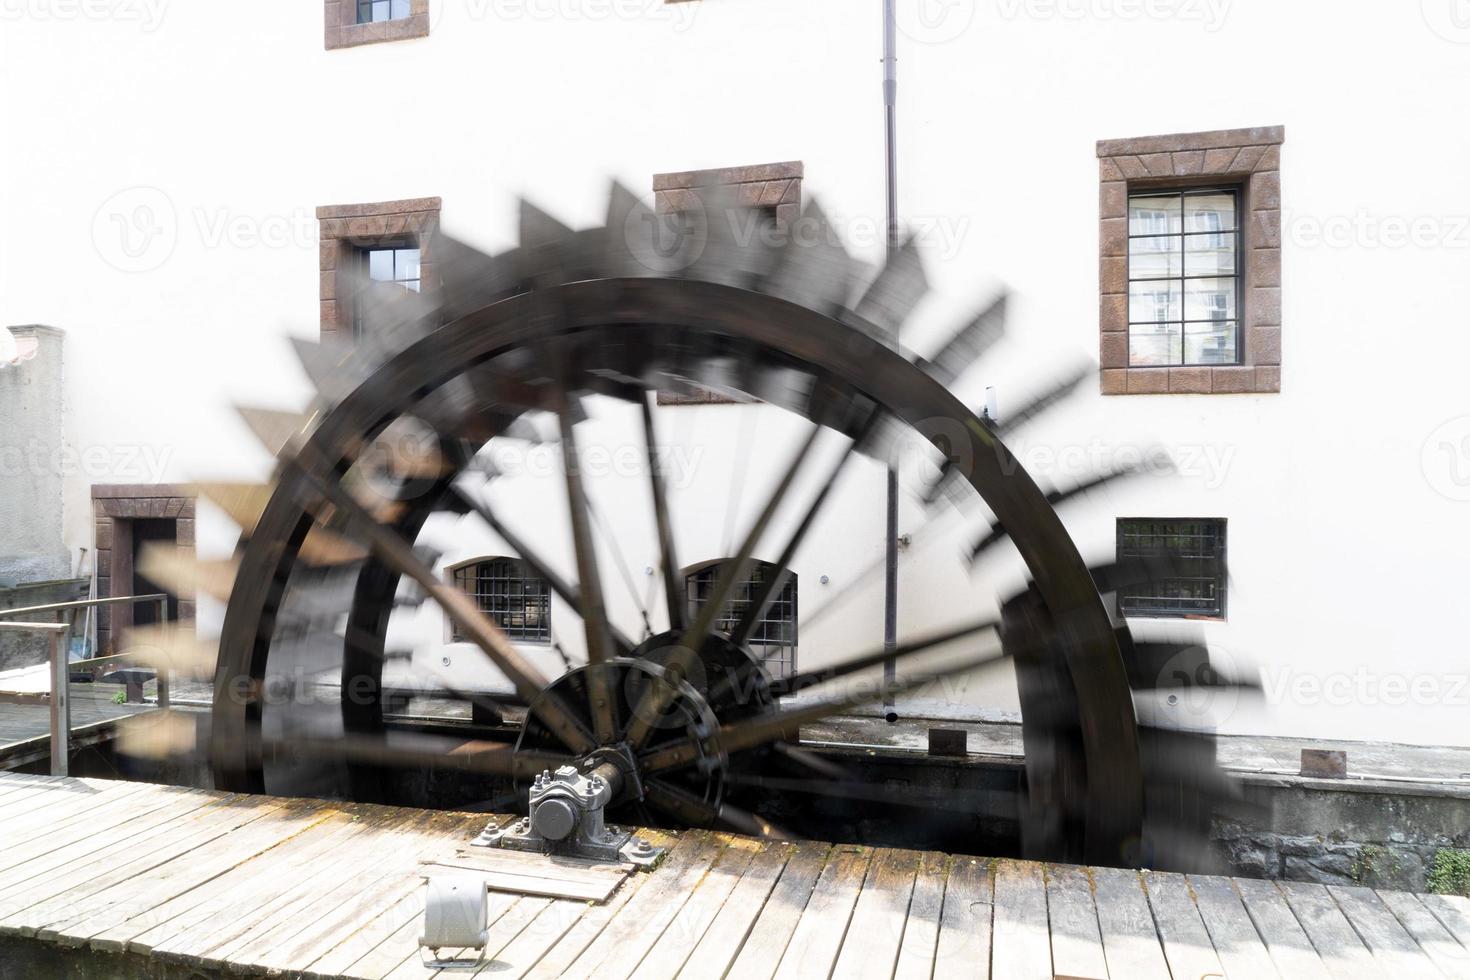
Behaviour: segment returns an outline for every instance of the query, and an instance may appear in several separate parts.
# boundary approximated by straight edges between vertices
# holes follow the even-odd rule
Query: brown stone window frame
[[[320,327],[322,339],[351,341],[353,317],[351,308],[350,275],[352,264],[365,249],[390,247],[416,247],[420,249],[421,289],[428,290],[433,280],[432,241],[438,230],[442,201],[438,196],[374,203],[318,207],[316,212],[319,223],[320,285]]]
[[[655,174],[653,180],[655,211],[661,214],[676,214],[702,206],[700,191],[705,188],[728,188],[734,190],[738,205],[755,209],[769,209],[773,214],[777,231],[785,231],[800,217],[803,201],[804,164],[801,160],[775,163]],[[737,402],[712,392],[684,394],[660,392],[657,400],[660,405],[683,404],[732,404]]]
[[[132,546],[131,521],[143,519],[175,519],[178,548],[192,558],[196,545],[196,497],[193,487],[177,484],[125,485],[93,485],[92,494],[95,522],[95,565],[97,577],[97,597],[104,598],[128,594],[128,583],[133,580],[135,557]],[[133,607],[126,604],[97,606],[97,649],[100,656],[114,654],[114,644],[133,623]],[[178,618],[181,623],[195,621],[196,605],[193,596],[180,594],[178,598]],[[114,583],[120,583],[115,592]]]
[[[1277,126],[1098,141],[1096,148],[1100,171],[1100,384],[1103,395],[1192,393],[1197,394],[1279,393],[1281,362],[1281,205],[1280,148],[1285,138],[1284,127]],[[1182,188],[1193,186],[1229,186],[1239,189],[1241,206],[1242,341],[1238,365],[1129,367],[1128,359],[1128,200],[1130,192]]]
[[[362,45],[427,37],[430,32],[429,0],[410,0],[410,14],[407,18],[364,24],[357,23],[357,0],[325,0],[325,48],[329,50]]]

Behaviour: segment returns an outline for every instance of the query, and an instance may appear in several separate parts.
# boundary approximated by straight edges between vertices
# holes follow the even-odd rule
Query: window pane
[[[1191,276],[1214,275],[1233,275],[1236,271],[1236,237],[1234,233],[1192,235],[1181,238],[1184,244],[1184,274]]]
[[[390,17],[391,7],[390,0],[375,0],[373,7],[373,14],[372,18],[374,22],[387,21]]]
[[[1129,365],[1134,366],[1150,366],[1173,365],[1181,363],[1181,325],[1177,323],[1136,325],[1129,328]]]
[[[410,0],[391,0],[391,18],[396,19],[407,18],[410,14]]]
[[[406,248],[395,250],[395,279],[401,281],[416,280],[420,278],[420,250],[416,248]]]
[[[1191,232],[1230,231],[1235,229],[1235,195],[1230,193],[1187,195],[1184,200],[1184,231]]]
[[[393,250],[373,250],[368,252],[369,268],[369,276],[371,280],[387,282],[393,280]]]
[[[1124,518],[1117,523],[1117,557],[1168,557],[1174,567],[1166,577],[1120,589],[1116,599],[1122,614],[1160,617],[1223,616],[1225,612],[1226,571],[1225,552],[1225,521],[1218,519],[1150,519]]]
[[[1214,323],[1189,323],[1185,325],[1184,352],[1186,363],[1204,365],[1233,364],[1238,362],[1236,349],[1237,337],[1237,325],[1233,320]]]
[[[1131,196],[1129,203],[1129,235],[1155,235],[1178,233],[1181,229],[1181,198],[1178,194],[1165,196]]]
[[[1190,320],[1236,320],[1236,279],[1217,278],[1213,279],[1191,279],[1185,281],[1184,318]]]
[[[1129,321],[1136,323],[1173,321],[1181,319],[1181,301],[1182,289],[1180,280],[1129,282]]]
[[[1181,247],[1182,238],[1171,236],[1132,238],[1129,243],[1129,278],[1134,279],[1156,278],[1180,275],[1182,270]]]

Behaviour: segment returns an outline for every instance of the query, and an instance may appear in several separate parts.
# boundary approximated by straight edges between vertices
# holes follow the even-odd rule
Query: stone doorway
[[[138,573],[135,559],[146,544],[174,545],[192,559],[195,549],[195,500],[192,487],[174,484],[154,485],[95,485],[92,490],[96,527],[97,594],[99,598],[168,591]],[[97,608],[97,655],[111,655],[126,630],[135,625],[149,624],[157,617],[151,605],[116,605]],[[171,596],[169,603],[171,617],[181,621],[192,621],[196,615],[193,595]]]

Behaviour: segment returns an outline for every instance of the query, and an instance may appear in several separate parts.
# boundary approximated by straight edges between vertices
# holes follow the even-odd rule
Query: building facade
[[[1038,481],[1064,490],[1095,472],[1168,456],[1173,469],[1115,483],[1069,505],[1063,517],[1088,558],[1162,549],[1193,563],[1191,576],[1120,600],[1140,632],[1199,629],[1222,662],[1262,678],[1262,696],[1213,706],[1226,731],[1465,744],[1470,740],[1470,663],[1457,627],[1470,533],[1470,405],[1462,394],[1470,291],[1470,136],[1457,123],[1470,101],[1470,35],[1447,0],[1357,11],[1316,1],[901,2],[898,205],[934,286],[902,341],[921,351],[975,307],[1008,293],[1008,337],[959,387],[973,405],[991,388],[999,415],[1086,361],[1089,377],[1072,399],[1014,437],[1013,448]],[[818,199],[849,250],[876,266],[884,250],[884,189],[879,10],[844,0],[330,0],[263,9],[141,0],[80,4],[26,0],[2,8],[0,50],[7,146],[0,160],[0,323],[65,330],[64,485],[16,505],[63,519],[47,560],[59,568],[87,547],[103,594],[135,579],[130,548],[151,539],[220,559],[234,548],[235,526],[186,486],[196,479],[265,479],[271,467],[231,403],[298,409],[311,393],[286,338],[350,338],[356,326],[344,271],[354,267],[404,288],[432,288],[435,237],[446,233],[494,251],[514,244],[520,195],[577,227],[600,222],[610,176],[670,212],[720,183],[789,226]],[[741,531],[801,429],[775,409],[697,401],[658,411],[676,486],[677,533],[695,592]],[[766,643],[780,670],[870,648],[882,637],[883,473],[860,466],[796,563],[781,602]],[[954,557],[984,530],[971,513],[929,513],[910,495],[902,511],[900,635],[970,620],[1021,577],[1016,558],[1000,554],[972,572]],[[549,669],[580,656],[579,626],[488,529],[437,519],[424,531],[445,576],[475,594]],[[594,490],[607,521],[602,577],[619,623],[638,633],[657,561],[639,474],[618,465],[632,422],[610,407],[587,423],[586,442],[609,448]],[[553,445],[508,444],[497,504],[570,566]],[[395,641],[484,687],[498,683],[434,607],[394,620]],[[1013,710],[1009,679],[989,675],[925,697]],[[199,630],[217,630],[223,607],[199,596]],[[98,643],[116,642],[127,622],[98,622]],[[46,371],[45,350],[5,373]],[[11,429],[6,456],[16,462],[28,430]]]

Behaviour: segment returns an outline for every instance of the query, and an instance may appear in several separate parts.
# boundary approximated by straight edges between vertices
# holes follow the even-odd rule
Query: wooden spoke
[[[500,518],[483,497],[457,484],[452,489],[456,496],[505,541],[508,546],[540,577],[547,583],[549,588],[581,617],[585,618],[581,593],[578,586],[567,581],[533,548]],[[619,655],[627,655],[635,645],[630,638],[609,624],[613,642]]]
[[[1000,623],[994,619],[959,627],[921,640],[898,645],[891,651],[881,650],[829,667],[800,673],[788,678],[773,683],[773,693],[780,695],[792,694],[810,687],[836,680],[883,664],[889,659],[909,656],[986,631],[999,631]]]
[[[400,574],[412,578],[439,604],[461,630],[506,675],[526,704],[536,704],[535,711],[548,728],[573,752],[586,752],[595,745],[575,713],[552,691],[542,696],[550,681],[518,651],[499,626],[462,591],[441,581],[434,571],[415,554],[410,543],[390,527],[380,524],[341,486],[318,478],[310,467],[310,451],[304,449],[291,463],[344,519],[354,533],[364,539],[383,562]]]
[[[853,458],[859,439],[849,445],[831,471],[783,550],[776,563],[777,572],[764,580],[732,632],[732,640],[739,645],[745,643],[789,578],[791,564],[802,541],[821,510],[848,461]]]
[[[618,727],[611,680],[603,666],[612,655],[612,643],[598,568],[587,495],[582,478],[580,456],[573,422],[571,397],[563,386],[558,397],[558,411],[571,530],[582,596],[582,612],[589,668],[587,676],[587,693],[594,736],[600,745],[609,745],[617,738]]]
[[[684,630],[688,625],[685,586],[673,534],[667,486],[658,452],[652,401],[655,396],[650,393],[644,395],[641,405],[643,426],[649,467],[651,489],[660,551],[661,573],[663,577],[668,616],[671,629]]]
[[[713,804],[665,781],[655,780],[645,784],[645,799],[655,807],[676,818],[693,825],[720,823],[740,833],[772,840],[797,840],[795,835],[743,809],[728,803]]]
[[[751,748],[779,738],[796,738],[799,727],[869,702],[948,676],[1004,659],[1004,653],[993,653],[987,656],[971,658],[925,675],[899,679],[895,684],[852,690],[808,703],[723,726],[716,735],[706,738],[691,737],[677,740],[640,756],[640,770],[649,773],[657,773],[685,766],[699,759],[701,746],[707,742],[720,752],[731,753]],[[891,652],[877,651],[830,670],[830,679],[882,664],[886,659],[903,660],[972,634],[995,629],[995,623],[987,622],[900,646]]]
[[[814,425],[806,439],[796,453],[750,529],[735,558],[726,564],[716,579],[713,589],[694,621],[683,633],[679,645],[674,648],[666,668],[681,676],[688,676],[693,661],[709,636],[734,591],[747,575],[753,554],[763,534],[787,493],[821,433],[821,426]],[[664,685],[649,685],[639,702],[628,730],[627,741],[635,751],[642,747],[674,694],[674,688]]]
[[[317,756],[405,769],[431,767],[492,775],[528,777],[547,769],[554,769],[571,761],[570,757],[541,752],[518,751],[513,744],[482,740],[471,740],[412,732],[395,731],[377,735],[347,733],[324,737],[291,735],[283,739],[263,741],[262,750],[269,756]]]

